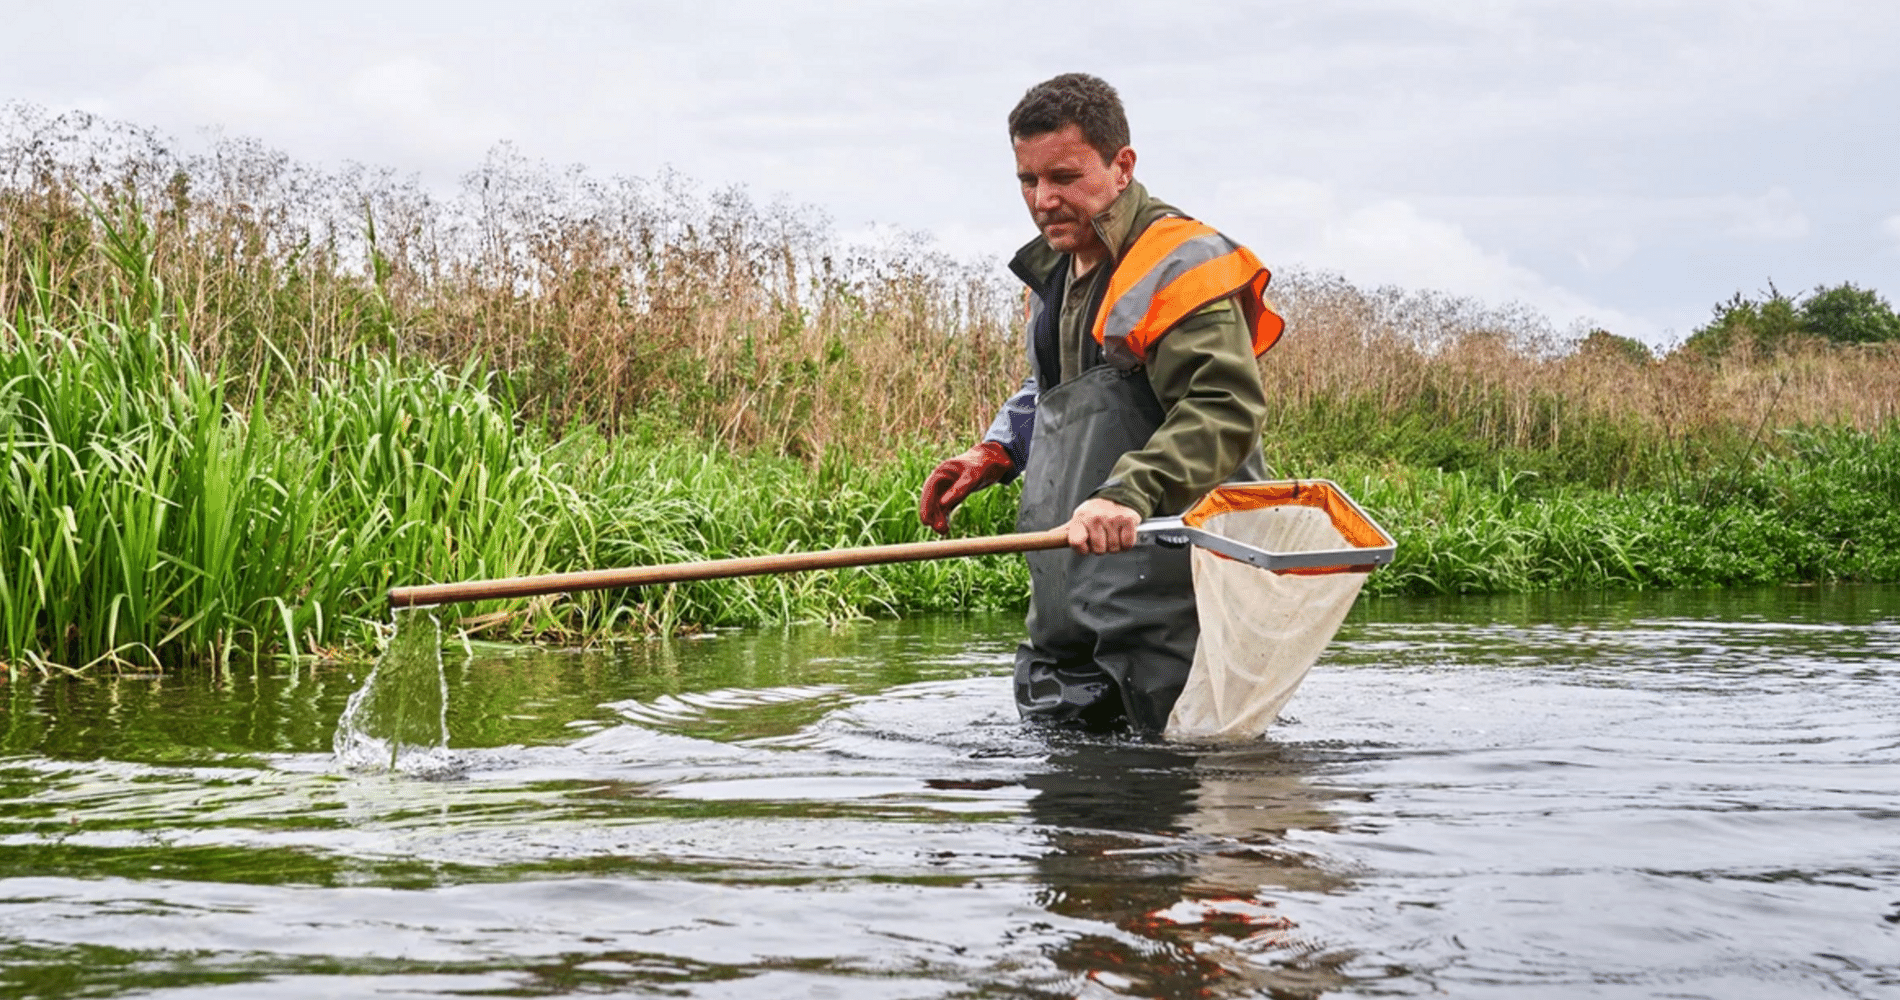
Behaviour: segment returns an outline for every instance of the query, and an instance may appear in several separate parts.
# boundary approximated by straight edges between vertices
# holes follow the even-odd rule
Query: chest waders
[[[1019,712],[1026,721],[1106,728],[1125,718],[1137,731],[1160,732],[1187,679],[1199,633],[1188,550],[1146,544],[1112,555],[1077,555],[1067,548],[1027,554],[1032,596],[1026,623],[1028,639],[1018,647],[1013,685]],[[1018,517],[1019,531],[1044,530],[1064,524],[1080,503],[1106,480],[1122,453],[1144,447],[1165,416],[1142,368],[1126,373],[1104,363],[1039,395]],[[1245,462],[1242,473],[1252,474],[1258,458]]]
[[[1196,221],[1170,215],[1151,221],[1104,280],[1091,280],[1085,308],[1094,349],[1077,376],[1062,380],[1061,325],[1072,259],[1064,254],[1052,270],[1040,276],[1013,262],[1012,269],[1031,289],[1028,340],[1030,366],[1038,386],[1025,451],[1018,529],[1029,532],[1065,524],[1077,506],[1107,481],[1122,454],[1144,448],[1167,416],[1145,373],[1145,355],[1163,334],[1212,301],[1235,295],[1253,333],[1256,356],[1274,343],[1284,325],[1261,297],[1269,275],[1250,252]],[[1138,731],[1161,732],[1188,678],[1200,633],[1189,550],[1147,544],[1113,555],[1079,556],[1067,549],[1030,553],[1031,595],[1026,641],[1018,647],[1013,684],[1019,712],[1026,721],[1103,728],[1125,721]],[[1228,481],[1262,479],[1265,464],[1256,446]],[[1154,510],[1159,517],[1180,511]]]

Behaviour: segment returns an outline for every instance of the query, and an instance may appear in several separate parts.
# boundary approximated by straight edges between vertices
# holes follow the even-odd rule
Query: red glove
[[[986,441],[960,455],[944,461],[926,478],[921,491],[919,509],[920,520],[940,535],[949,535],[948,521],[951,512],[972,493],[999,482],[1014,471],[1014,465],[1006,449],[998,442]]]

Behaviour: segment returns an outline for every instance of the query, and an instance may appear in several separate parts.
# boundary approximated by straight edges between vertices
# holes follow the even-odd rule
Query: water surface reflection
[[[324,751],[362,667],[7,682],[0,762],[0,995],[653,995],[707,997],[1897,996],[1900,984],[1900,589],[1842,588],[1735,594],[1366,603],[1267,741],[1235,749],[1177,746],[1028,732],[1016,723],[1006,680],[1019,623],[1012,616],[759,631],[580,652],[484,649],[449,659],[451,741],[466,767],[454,782],[336,773]]]
[[[1027,808],[1048,846],[1038,862],[1039,902],[1052,912],[1103,926],[1065,939],[1050,955],[1057,967],[1111,994],[1177,997],[1246,996],[1268,989],[1280,996],[1316,996],[1345,981],[1336,971],[1352,955],[1306,939],[1273,899],[1276,890],[1338,892],[1350,883],[1313,856],[1287,848],[1288,830],[1329,830],[1335,824],[1324,803],[1348,793],[1314,784],[1310,760],[1277,746],[1227,751],[1057,740],[1041,769],[1024,780],[1034,793]]]

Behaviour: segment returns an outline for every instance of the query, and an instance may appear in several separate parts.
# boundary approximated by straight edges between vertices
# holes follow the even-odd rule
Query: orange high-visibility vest
[[[1181,217],[1167,217],[1150,224],[1125,255],[1112,274],[1092,332],[1108,361],[1124,368],[1145,364],[1155,343],[1173,327],[1206,306],[1231,295],[1237,298],[1251,334],[1256,358],[1272,347],[1284,330],[1284,321],[1264,296],[1271,274],[1252,252],[1198,221]]]

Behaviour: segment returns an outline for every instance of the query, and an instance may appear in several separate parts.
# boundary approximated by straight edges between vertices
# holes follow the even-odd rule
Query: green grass
[[[914,541],[927,536],[914,514],[915,492],[935,460],[966,447],[1022,363],[991,286],[944,281],[936,260],[871,260],[856,278],[800,233],[761,243],[757,212],[609,225],[599,211],[529,271],[477,250],[367,232],[368,271],[350,269],[347,240],[312,243],[287,204],[255,220],[248,204],[178,197],[159,210],[63,181],[0,191],[0,664],[57,669],[347,651],[372,642],[391,586]],[[1324,283],[1290,288],[1309,321],[1266,359],[1276,405],[1264,442],[1277,473],[1339,480],[1398,537],[1398,560],[1370,580],[1373,595],[1900,580],[1900,432],[1882,395],[1900,355],[1863,350],[1710,363],[1525,354],[1473,323]],[[492,639],[563,641],[765,622],[1021,607],[1028,589],[1022,560],[1001,556],[456,606],[458,625]],[[976,496],[953,521],[961,535],[1011,531],[1016,493],[1007,487]],[[1433,352],[1382,331],[1386,312],[1441,335]]]
[[[368,643],[388,586],[911,541],[926,537],[913,512],[915,490],[942,449],[918,444],[860,464],[834,448],[822,462],[733,453],[658,423],[610,437],[578,425],[559,435],[520,419],[475,365],[458,372],[360,355],[337,377],[273,389],[247,412],[230,404],[226,379],[201,369],[180,338],[157,323],[96,315],[78,328],[56,329],[24,311],[0,332],[0,645],[7,662],[76,669],[97,663],[157,664],[274,651],[303,654]],[[1364,460],[1280,453],[1280,472],[1338,479],[1399,539],[1398,559],[1369,583],[1371,594],[1472,593],[1591,588],[1657,588],[1900,578],[1900,433],[1786,431],[1746,460],[1666,478],[1645,489],[1610,490],[1520,468],[1494,452],[1489,473]],[[494,637],[563,640],[712,626],[1021,606],[1028,582],[1019,559],[932,562],[457,606],[464,626]],[[960,532],[987,535],[1012,529],[1014,489],[982,493],[956,515]],[[1390,451],[1444,440],[1435,429],[1390,427]]]
[[[1546,486],[1533,474],[1501,467],[1490,475],[1413,469],[1333,473],[1399,541],[1395,563],[1371,578],[1366,591],[1373,594],[1483,593],[1594,589],[1646,589],[1900,580],[1900,434],[1841,431],[1792,433],[1788,448],[1746,464],[1713,469],[1662,487],[1616,491],[1572,485]]]
[[[856,464],[835,450],[821,463],[725,451],[658,424],[609,438],[579,426],[560,436],[519,420],[473,365],[461,373],[361,356],[343,377],[273,390],[267,404],[242,413],[163,326],[95,317],[81,329],[55,330],[20,315],[6,330],[0,372],[0,634],[8,662],[74,668],[102,662],[162,664],[241,651],[306,653],[368,642],[388,586],[921,540],[912,498],[938,451],[919,444],[888,460]],[[1712,586],[1810,581],[1900,579],[1900,433],[1790,432],[1755,458],[1641,490],[1608,491],[1498,464],[1490,473],[1281,456],[1282,472],[1339,479],[1399,540],[1398,560],[1371,579],[1370,594]],[[495,637],[563,639],[741,624],[1021,606],[1028,582],[1018,559],[935,562],[457,606],[464,625]],[[1010,487],[981,494],[956,515],[960,532],[980,535],[1011,530],[1015,492]]]
[[[460,373],[360,357],[343,377],[276,391],[246,414],[229,405],[224,381],[197,368],[189,352],[155,325],[130,327],[100,316],[75,331],[52,329],[21,315],[0,336],[0,650],[9,662],[81,667],[97,662],[160,663],[270,648],[298,654],[366,640],[389,586],[917,540],[925,537],[910,504],[931,452],[860,467],[836,456],[817,466],[770,456],[740,456],[663,429],[604,438],[583,426],[557,439],[539,426],[522,424],[473,367]],[[1009,560],[992,559],[711,582],[640,593],[603,593],[457,608],[496,635],[573,637],[798,619],[835,619],[929,609],[996,608],[1020,601],[1026,574]],[[958,514],[962,531],[1008,531],[1013,514],[1008,491],[995,491]]]

